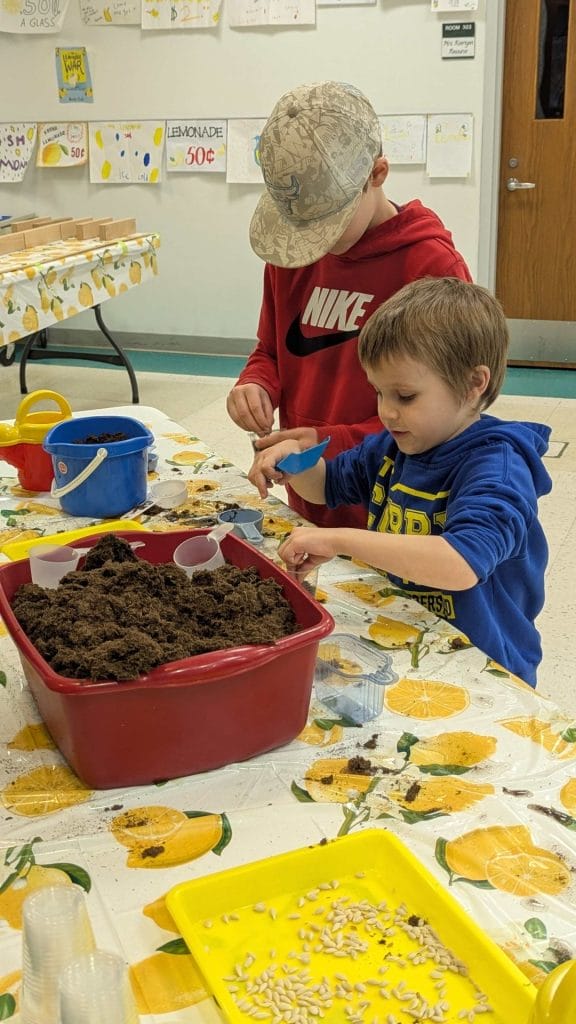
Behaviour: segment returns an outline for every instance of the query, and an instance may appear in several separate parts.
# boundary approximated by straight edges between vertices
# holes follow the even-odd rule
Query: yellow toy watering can
[[[527,1024],[574,1024],[576,1020],[576,960],[569,960],[559,966],[548,975],[538,991],[532,1014]]]
[[[38,390],[26,396],[19,405],[14,425],[0,424],[0,459],[6,461],[17,468],[20,485],[25,489],[31,491],[49,491],[54,476],[51,456],[42,447],[42,442],[46,434],[55,424],[72,416],[72,410],[65,398],[58,393],[48,390]],[[47,400],[54,402],[58,407],[58,411],[46,411],[30,412],[31,407],[38,402]]]

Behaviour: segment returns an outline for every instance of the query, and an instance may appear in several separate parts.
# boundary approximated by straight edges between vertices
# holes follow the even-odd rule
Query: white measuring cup
[[[157,482],[150,490],[150,498],[142,505],[130,510],[119,518],[130,518],[136,510],[138,514],[142,514],[152,507],[157,506],[163,510],[168,510],[177,507],[187,500],[188,494],[185,481],[171,480]]]
[[[222,523],[206,534],[189,538],[178,545],[173,554],[173,561],[191,577],[196,571],[213,570],[225,564],[225,560],[220,547],[220,539],[233,530],[233,524],[227,523]]]
[[[91,551],[92,547],[80,547],[76,548],[69,545],[39,544],[31,547],[29,553],[30,570],[32,583],[47,589],[55,589],[64,575],[76,569],[81,557]],[[144,546],[144,541],[129,542],[132,549]]]

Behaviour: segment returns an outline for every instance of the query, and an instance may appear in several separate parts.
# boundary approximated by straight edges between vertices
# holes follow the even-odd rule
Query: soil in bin
[[[199,571],[190,578],[174,563],[154,565],[136,557],[127,541],[107,534],[89,552],[81,569],[66,574],[55,589],[46,589],[32,583],[19,586],[11,603],[15,614],[30,640],[58,675],[87,680],[129,680],[165,663],[213,651],[249,644],[268,644],[299,629],[293,610],[274,579],[262,579],[255,568],[243,569],[227,564],[213,571]]]

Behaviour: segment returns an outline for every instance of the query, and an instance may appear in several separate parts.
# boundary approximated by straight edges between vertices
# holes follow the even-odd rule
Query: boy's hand
[[[258,384],[252,383],[248,384],[235,386],[228,395],[226,403],[227,411],[232,420],[242,429],[260,434],[268,433],[273,427],[274,410],[269,396],[266,390]]]
[[[311,569],[330,560],[338,554],[337,537],[338,530],[303,527],[296,527],[279,548],[278,553],[289,569],[301,568],[305,567]]]
[[[266,498],[268,487],[275,483],[284,483],[290,476],[275,469],[277,462],[287,455],[300,452],[301,448],[297,441],[288,440],[271,446],[262,451],[256,452],[253,464],[248,474],[248,479],[258,490],[260,497]]]
[[[303,451],[317,444],[319,440],[316,429],[312,427],[299,427],[291,429],[276,430],[264,437],[260,437],[255,443],[255,447],[260,451],[284,441],[293,440],[299,442],[299,446],[298,451]]]

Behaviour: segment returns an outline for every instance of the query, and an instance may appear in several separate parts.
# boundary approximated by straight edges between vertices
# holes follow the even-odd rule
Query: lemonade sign
[[[86,163],[88,154],[87,126],[84,122],[74,123],[68,122],[62,123],[42,123],[38,127],[38,147],[36,159],[36,166],[45,168],[78,166]]]
[[[37,135],[36,123],[0,123],[0,182],[18,182],[22,181],[31,158]]]

